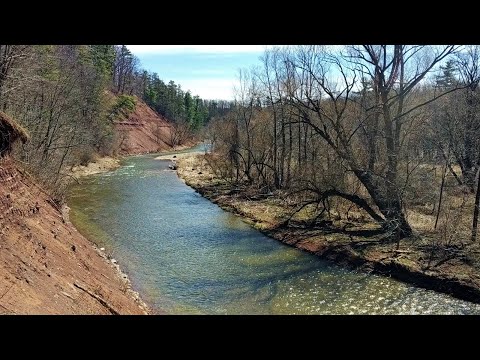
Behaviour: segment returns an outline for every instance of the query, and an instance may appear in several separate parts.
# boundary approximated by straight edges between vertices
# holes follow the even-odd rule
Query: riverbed
[[[111,172],[89,176],[70,188],[68,200],[71,220],[80,231],[118,261],[131,280],[134,287],[152,309],[172,314],[480,314],[480,305],[460,300],[447,295],[409,285],[389,278],[348,270],[269,238],[247,225],[239,217],[225,211],[202,197],[178,178],[175,172],[168,169],[170,161],[154,159],[159,154],[128,157],[120,168]],[[199,151],[201,147],[187,151]]]

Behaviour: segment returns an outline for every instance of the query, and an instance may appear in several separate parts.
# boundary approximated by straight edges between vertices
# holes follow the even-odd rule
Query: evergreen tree
[[[440,68],[442,72],[441,74],[436,77],[436,85],[438,88],[445,89],[449,89],[454,87],[458,82],[456,75],[457,70],[455,64],[453,60],[448,60],[445,66],[441,66]]]

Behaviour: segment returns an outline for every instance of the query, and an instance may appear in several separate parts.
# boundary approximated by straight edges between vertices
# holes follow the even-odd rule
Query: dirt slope
[[[161,151],[171,149],[170,143],[170,139],[172,127],[170,123],[163,117],[152,110],[149,106],[135,96],[136,102],[136,110],[129,114],[128,118],[116,122],[116,129],[119,135],[120,141],[120,154],[124,155],[129,154],[136,154]]]
[[[57,208],[46,193],[27,175],[18,167],[13,159],[8,155],[0,159],[0,314],[143,314],[148,311],[136,293],[132,291],[128,280],[120,271],[117,265],[111,263],[102,252],[80,234],[68,220],[68,214]],[[120,154],[124,155],[154,152],[170,149],[171,124],[136,97],[136,109],[127,116],[118,120],[115,126],[120,138]],[[93,173],[101,170],[90,166]]]
[[[143,314],[145,310],[125,279],[117,269],[94,245],[79,234],[71,224],[53,204],[47,195],[16,167],[15,161],[7,157],[0,159],[0,314]]]

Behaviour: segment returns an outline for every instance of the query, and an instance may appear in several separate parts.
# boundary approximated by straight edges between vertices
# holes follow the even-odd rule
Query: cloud
[[[197,78],[195,79],[185,79],[180,82],[181,86],[184,91],[190,90],[193,95],[199,95],[203,99],[214,99],[233,100],[233,89],[234,85],[239,81],[234,78],[223,79],[213,78]]]
[[[208,54],[219,53],[224,53],[228,54],[237,53],[253,53],[257,52],[259,53],[263,52],[266,47],[265,45],[125,45],[135,54],[167,54],[190,53],[204,53]]]

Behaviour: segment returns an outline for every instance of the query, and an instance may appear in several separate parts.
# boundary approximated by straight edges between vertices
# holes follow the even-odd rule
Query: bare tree
[[[290,94],[292,102],[301,112],[301,122],[307,123],[346,163],[349,169],[364,186],[370,198],[379,209],[380,215],[363,199],[353,198],[342,192],[333,192],[333,196],[339,196],[351,201],[368,212],[376,221],[381,221],[384,228],[403,237],[411,234],[411,228],[406,219],[402,203],[398,172],[406,126],[414,114],[423,107],[447,93],[435,94],[431,98],[412,101],[408,98],[434,68],[457,50],[455,46],[434,47],[397,45],[393,46],[382,45],[378,46],[349,46],[348,56],[326,51],[321,46],[302,46],[287,60],[291,65],[292,88]],[[373,94],[373,104],[365,104],[361,97],[355,96],[354,91],[360,89],[360,81],[369,81],[371,88],[367,90]],[[362,132],[367,138],[366,142],[361,139]]]
[[[113,72],[114,77],[113,78],[114,86],[117,93],[127,93],[131,95],[135,89],[139,87],[137,83],[136,83],[140,76],[138,69],[139,60],[128,49],[125,45],[115,46],[115,60]]]
[[[478,179],[475,198],[474,212],[473,214],[472,231],[471,240],[476,242],[478,223],[478,219],[480,207],[480,175],[478,175]]]
[[[480,118],[478,114],[480,102],[480,96],[478,89],[480,78],[480,46],[468,46],[466,51],[459,54],[457,63],[462,82],[466,88],[456,96],[455,100],[460,100],[460,104],[463,105],[457,113],[452,114],[454,120],[450,127],[453,149],[456,160],[460,167],[463,175],[464,182],[470,189],[473,194],[474,190],[475,177],[480,165]]]
[[[170,145],[174,148],[179,145],[185,142],[191,135],[191,133],[187,122],[183,120],[179,120],[170,126]],[[159,127],[158,129],[157,136],[157,144],[159,139],[158,136],[161,132]]]
[[[15,88],[15,83],[9,80],[19,76],[18,74],[15,74],[16,66],[18,65],[19,61],[26,57],[27,54],[30,47],[29,45],[0,45],[0,106],[3,111],[7,110],[6,109],[6,105],[5,96],[9,91],[7,88],[7,84],[10,83],[10,89]],[[15,80],[19,80],[18,78]]]

